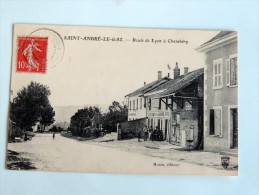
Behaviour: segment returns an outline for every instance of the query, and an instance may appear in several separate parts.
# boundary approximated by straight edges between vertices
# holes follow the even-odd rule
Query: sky
[[[60,35],[64,45],[64,54],[61,60],[56,64],[47,64],[47,71],[45,74],[33,73],[16,73],[16,56],[17,48],[14,40],[13,51],[12,74],[11,87],[15,95],[22,87],[27,86],[32,80],[47,85],[51,89],[50,101],[53,106],[74,106],[90,104],[108,105],[115,100],[120,102],[126,99],[124,96],[142,86],[145,82],[149,83],[157,79],[157,71],[162,71],[162,76],[166,76],[169,72],[172,79],[174,66],[177,61],[183,75],[183,67],[189,67],[189,71],[204,67],[205,63],[204,54],[198,52],[194,49],[219,33],[219,31],[177,30],[163,29],[106,28],[99,27],[59,26],[33,26],[35,25],[23,26],[21,25],[15,28],[14,35],[14,39],[20,35],[29,34],[36,29],[45,27],[52,29]],[[64,36],[97,37],[111,37],[121,38],[125,41],[120,42],[104,41],[69,40]],[[183,40],[185,43],[169,43],[171,40]],[[149,40],[149,42],[134,42],[133,39],[142,40]],[[155,43],[151,40],[162,40],[162,43]],[[52,47],[54,43],[50,42],[48,47]],[[168,70],[168,63],[172,70]]]

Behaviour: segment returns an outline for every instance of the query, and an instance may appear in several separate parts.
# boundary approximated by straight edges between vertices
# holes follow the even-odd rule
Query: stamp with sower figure
[[[18,37],[18,47],[17,60],[17,64],[16,71],[19,72],[43,73],[46,73],[47,59],[47,57],[48,37]]]

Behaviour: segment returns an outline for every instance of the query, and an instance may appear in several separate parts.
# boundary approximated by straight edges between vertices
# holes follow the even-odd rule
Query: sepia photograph
[[[6,155],[6,168],[10,170],[64,172],[134,174],[181,175],[238,176],[238,32],[231,30],[195,30],[103,27],[24,24],[14,24],[13,30],[12,66],[8,123],[8,141]]]

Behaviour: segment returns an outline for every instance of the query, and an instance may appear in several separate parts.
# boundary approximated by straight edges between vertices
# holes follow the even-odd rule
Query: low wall
[[[141,137],[143,138],[144,136],[143,129],[146,124],[146,119],[144,118],[140,119],[138,119],[130,121],[123,122],[119,124],[121,129],[121,133],[120,137],[118,134],[118,139],[127,139],[136,138],[138,134],[139,130],[141,130]]]

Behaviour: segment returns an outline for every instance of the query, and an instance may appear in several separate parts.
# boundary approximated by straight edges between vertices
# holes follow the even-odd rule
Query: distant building
[[[206,54],[205,78],[204,87],[204,138],[204,150],[209,151],[214,151],[218,152],[223,151],[230,151],[230,149],[238,148],[238,102],[237,98],[238,94],[238,66],[237,43],[237,32],[227,31],[222,31],[210,40],[197,48],[198,51]]]

